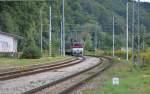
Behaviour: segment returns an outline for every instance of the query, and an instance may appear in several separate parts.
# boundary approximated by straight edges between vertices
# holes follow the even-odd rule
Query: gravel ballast
[[[59,79],[61,79],[70,75],[74,74],[78,72],[86,69],[95,65],[99,63],[99,59],[94,57],[86,57],[86,60],[83,62],[76,65],[60,69],[46,72],[32,75],[21,77],[14,79],[4,81],[0,81],[0,94],[20,94],[24,92],[32,89],[43,85],[49,83],[50,83]]]

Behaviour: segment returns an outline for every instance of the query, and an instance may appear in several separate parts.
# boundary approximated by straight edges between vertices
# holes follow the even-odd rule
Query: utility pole
[[[75,31],[76,35],[76,43],[78,40],[78,34],[77,30]]]
[[[61,23],[61,55],[63,55],[63,33],[62,26],[63,28],[62,20]]]
[[[126,59],[128,62],[128,0],[127,0],[126,7]]]
[[[132,16],[132,63],[134,63],[134,21],[135,17],[134,19],[135,15],[135,12],[134,14],[135,10],[135,6],[134,2],[136,1],[133,0],[132,4],[133,3],[132,7],[133,5]]]
[[[63,25],[63,29],[62,27],[63,33],[63,54],[65,57],[65,20],[64,7],[64,0],[62,0],[63,9],[62,7],[63,11],[63,17],[62,18],[63,22],[62,20]]]
[[[143,33],[142,40],[142,49],[144,52],[145,46],[145,30],[144,28],[142,35]]]
[[[140,0],[138,0],[138,64],[140,64]]]
[[[94,38],[95,41],[95,49],[94,49],[96,53],[97,49],[97,28],[95,31],[95,35],[94,33],[95,37],[94,35],[95,39]]]
[[[142,33],[143,35],[142,35],[142,49],[144,51],[144,48],[145,48],[145,28],[143,28],[144,30],[142,30],[143,32]],[[142,20],[141,23],[143,25],[143,20],[144,18],[142,17],[141,21]],[[141,29],[140,29],[141,30]]]
[[[40,28],[40,36],[41,34],[40,38],[40,42],[41,54],[43,50],[42,48],[43,42],[42,44],[42,39],[43,27],[43,20],[42,22],[43,18],[42,20],[42,14],[43,8],[41,8],[40,11],[40,23],[41,21]]]
[[[49,8],[49,21],[50,19],[49,28],[49,56],[51,56],[51,33],[52,29],[51,24],[51,5]]]
[[[114,23],[115,25],[114,19],[114,15],[113,17],[113,58],[114,56],[114,41],[115,37],[114,32]]]

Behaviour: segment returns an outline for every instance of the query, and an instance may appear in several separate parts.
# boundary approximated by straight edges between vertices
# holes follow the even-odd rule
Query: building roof
[[[10,36],[17,39],[23,39],[23,37],[17,35],[4,32],[0,31],[0,35],[1,34],[5,35]]]

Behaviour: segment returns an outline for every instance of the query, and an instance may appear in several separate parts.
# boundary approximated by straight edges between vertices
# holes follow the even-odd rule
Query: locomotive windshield
[[[80,43],[75,43],[74,45],[73,43],[73,48],[83,48],[83,45]]]

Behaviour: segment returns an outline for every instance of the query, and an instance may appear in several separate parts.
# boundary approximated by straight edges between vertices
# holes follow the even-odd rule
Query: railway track
[[[87,69],[74,74],[67,77],[65,77],[62,79],[57,80],[51,83],[46,84],[42,86],[35,88],[31,90],[27,91],[21,94],[66,94],[70,91],[74,89],[75,87],[79,85],[85,81],[90,79],[96,76],[101,73],[107,69],[112,66],[112,63],[105,64],[104,65],[103,60],[101,57],[100,60],[101,58],[100,62],[102,62],[95,65],[94,66]],[[109,57],[108,60],[111,60]]]
[[[50,64],[46,63],[48,64],[39,65],[37,66],[36,64],[36,66],[21,70],[17,70],[6,72],[4,72],[0,73],[0,81],[2,81],[12,79],[23,76],[32,75],[33,74],[45,72],[51,70],[57,69],[70,66],[77,64],[84,61],[86,59],[83,57],[79,59],[75,59],[59,62],[57,62],[53,64]]]

